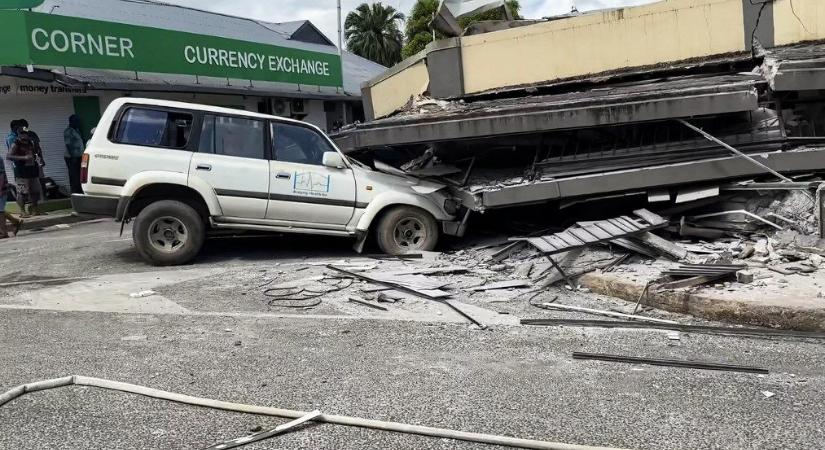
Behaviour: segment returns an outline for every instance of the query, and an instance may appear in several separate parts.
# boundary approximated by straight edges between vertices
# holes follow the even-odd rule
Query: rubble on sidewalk
[[[649,287],[650,293],[671,290],[700,291],[704,289],[752,296],[767,288],[773,291],[792,289],[791,277],[814,276],[825,259],[825,249],[817,235],[818,225],[814,204],[807,191],[792,189],[785,191],[771,189],[764,191],[737,191],[733,194],[727,193],[709,201],[705,198],[694,205],[674,205],[680,209],[675,212],[668,211],[668,205],[661,205],[662,217],[652,213],[649,223],[640,218],[619,215],[595,221],[582,221],[551,234],[544,230],[528,237],[510,238],[510,242],[500,239],[494,244],[468,247],[444,256],[450,263],[472,268],[470,273],[483,277],[483,282],[470,291],[482,291],[484,286],[521,286],[520,282],[529,282],[529,287],[514,290],[508,297],[512,301],[530,302],[526,294],[535,295],[565,287],[555,285],[564,281],[569,289],[580,290],[577,279],[586,273],[615,271],[618,276]],[[604,309],[555,304],[545,309],[574,311],[587,314]],[[704,231],[715,238],[681,236],[685,224]],[[644,291],[638,301],[642,305],[646,300]]]

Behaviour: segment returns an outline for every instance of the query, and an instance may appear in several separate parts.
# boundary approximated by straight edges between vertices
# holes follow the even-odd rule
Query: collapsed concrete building
[[[367,122],[349,127],[332,137],[346,153],[380,170],[439,180],[450,185],[468,211],[641,192],[654,201],[672,201],[680,189],[773,173],[787,175],[825,170],[825,43],[825,3],[820,0],[666,0],[648,5],[533,21],[478,24],[460,37],[433,42],[424,50],[362,86]]]

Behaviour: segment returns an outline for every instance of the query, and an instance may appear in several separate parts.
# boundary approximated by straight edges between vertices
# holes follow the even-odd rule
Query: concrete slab
[[[506,135],[592,127],[755,110],[758,106],[758,88],[766,84],[760,77],[750,74],[677,78],[665,81],[632,83],[608,88],[595,88],[581,92],[468,102],[452,102],[439,110],[422,114],[420,108],[388,118],[357,125],[332,137],[344,153],[361,149]]]
[[[753,269],[757,280],[754,284],[725,283],[691,289],[663,290],[650,289],[641,304],[673,312],[688,314],[705,319],[746,325],[805,331],[825,331],[825,298],[820,297],[825,289],[825,272],[821,271],[808,276],[771,274],[765,269]],[[581,277],[581,285],[597,293],[622,299],[634,303],[638,301],[647,283],[658,277],[660,267],[637,265],[616,273],[595,272]]]

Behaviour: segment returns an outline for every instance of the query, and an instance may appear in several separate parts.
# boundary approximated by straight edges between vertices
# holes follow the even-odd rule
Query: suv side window
[[[184,113],[135,107],[129,107],[120,119],[114,142],[131,145],[180,149],[185,148],[189,140],[191,134],[193,119],[193,115]]]
[[[323,153],[335,151],[323,136],[316,131],[306,127],[276,122],[271,124],[273,140],[273,156],[276,161],[315,165],[322,165]]]
[[[205,114],[203,118],[203,127],[201,133],[198,152],[239,157],[261,159],[265,159],[265,123],[259,120],[228,116]]]

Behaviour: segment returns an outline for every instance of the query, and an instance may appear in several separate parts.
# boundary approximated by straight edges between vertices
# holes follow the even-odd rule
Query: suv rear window
[[[115,142],[131,145],[180,149],[186,147],[192,130],[193,116],[189,114],[170,111],[157,110],[135,107],[130,107],[121,118],[115,138]]]

